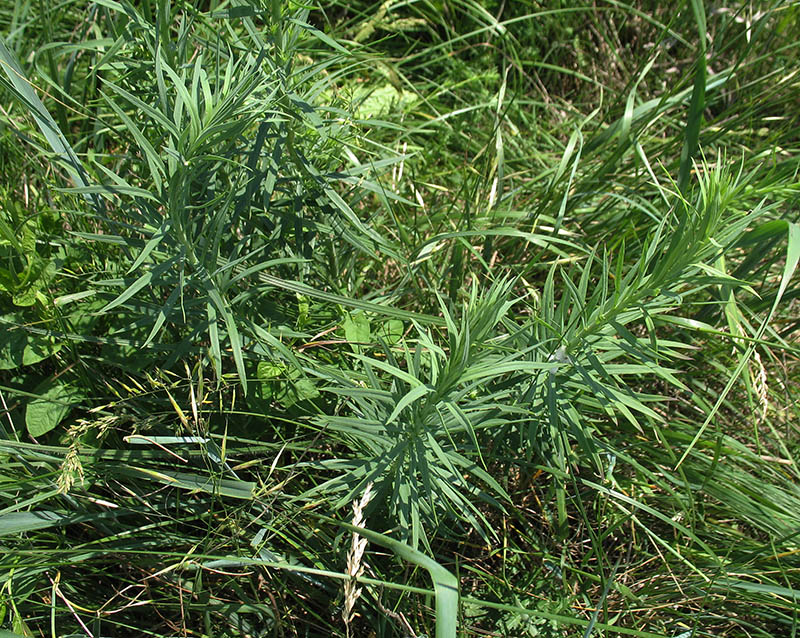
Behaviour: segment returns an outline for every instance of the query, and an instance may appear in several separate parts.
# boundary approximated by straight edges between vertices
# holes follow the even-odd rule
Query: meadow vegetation
[[[796,2],[401,0],[312,3],[275,0],[1,0],[0,22],[0,636],[413,637],[497,636],[786,637],[800,634],[800,362],[797,264],[800,259],[800,6]]]

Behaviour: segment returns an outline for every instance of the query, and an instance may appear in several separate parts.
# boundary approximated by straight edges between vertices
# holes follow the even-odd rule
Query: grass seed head
[[[347,555],[347,572],[349,576],[344,585],[344,593],[345,599],[342,614],[349,635],[351,623],[354,617],[354,606],[361,594],[362,589],[357,586],[357,578],[361,576],[364,570],[363,557],[366,548],[367,540],[354,532],[352,536],[352,543]],[[353,501],[353,514],[352,525],[357,526],[362,526],[363,520],[363,513],[373,496],[372,483],[368,483],[360,501]]]

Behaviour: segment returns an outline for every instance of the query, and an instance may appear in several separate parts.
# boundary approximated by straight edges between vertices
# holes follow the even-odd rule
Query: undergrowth
[[[787,2],[709,4],[432,1],[328,3],[145,0],[45,3],[6,0],[0,7],[0,460],[0,634],[22,636],[670,636],[796,636],[800,519],[797,334],[798,194],[798,5]]]

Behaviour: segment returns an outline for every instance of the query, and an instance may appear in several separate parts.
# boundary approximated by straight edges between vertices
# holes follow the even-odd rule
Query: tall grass
[[[55,6],[19,1],[0,6],[0,166],[0,494],[0,628],[18,636],[488,635],[791,636],[798,632],[797,287],[800,235],[797,217],[797,7],[788,3],[724,6],[605,3],[355,2],[314,7],[285,2],[66,2]]]

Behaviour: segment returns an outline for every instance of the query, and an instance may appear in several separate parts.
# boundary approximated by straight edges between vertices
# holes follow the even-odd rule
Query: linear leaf
[[[115,299],[103,308],[100,312],[104,313],[124,303],[138,292],[144,288],[153,285],[153,281],[158,282],[158,278],[170,268],[178,260],[174,257],[156,266],[136,279],[128,288]]]
[[[16,97],[22,101],[26,106],[53,150],[64,163],[66,169],[74,184],[80,187],[87,187],[89,183],[83,167],[79,159],[64,135],[34,90],[13,54],[6,46],[2,38],[0,38],[0,63],[10,80],[12,85],[17,93]],[[104,208],[97,197],[87,198],[97,213],[101,213]]]

